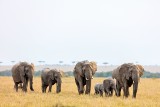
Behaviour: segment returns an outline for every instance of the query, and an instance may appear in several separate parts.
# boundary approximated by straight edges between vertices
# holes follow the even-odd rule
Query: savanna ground
[[[23,93],[20,89],[18,93],[13,89],[13,85],[12,77],[0,77],[0,106],[3,107],[13,106],[16,107],[67,107],[160,107],[160,79],[141,79],[136,99],[132,99],[132,86],[130,89],[130,94],[129,98],[125,99],[121,96],[122,97],[116,97],[115,95],[112,97],[106,98],[108,97],[101,97],[98,95],[94,95],[94,86],[96,83],[100,83],[105,79],[103,78],[95,78],[92,80],[92,84],[91,95],[78,95],[77,89],[73,77],[63,78],[62,79],[62,91],[60,94],[56,94],[55,91],[55,84],[52,88],[52,92],[50,93],[43,94],[41,91],[41,81],[40,77],[35,77],[34,79],[34,83],[33,85],[35,90],[36,91],[32,92],[28,89],[28,93]]]

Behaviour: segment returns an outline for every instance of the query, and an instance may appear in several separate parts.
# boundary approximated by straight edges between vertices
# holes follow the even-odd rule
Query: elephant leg
[[[21,78],[23,84],[23,88],[21,89],[25,92],[27,92],[26,82],[26,78],[22,77]]]
[[[100,97],[103,97],[103,91],[100,91]]]
[[[42,93],[46,92],[45,91],[45,84],[42,84]]]
[[[124,97],[126,97],[127,99],[128,95],[128,88],[129,90],[128,85],[126,80],[124,80],[124,85],[123,89],[124,93]]]
[[[91,86],[91,80],[87,80],[86,83],[86,89],[85,94],[90,94]]]
[[[27,92],[28,82],[28,78],[26,78],[26,90]]]
[[[95,90],[95,93],[96,95],[100,93],[99,92],[98,90]]]
[[[107,97],[109,97],[111,95],[110,90],[111,89],[107,88]]]
[[[48,85],[44,85],[44,93],[46,93],[46,88],[47,90]]]
[[[107,91],[105,87],[104,89],[105,97],[107,97]]]
[[[30,80],[30,90],[33,91],[34,91],[33,86],[33,77],[31,77]]]
[[[79,83],[75,78],[75,82],[77,86],[78,92],[80,92],[80,88]]]
[[[111,91],[110,96],[113,96],[113,89],[112,90],[111,88],[110,93]]]
[[[116,85],[117,89],[117,95],[118,97],[121,96],[121,87],[119,82],[117,80],[116,84],[117,83]]]
[[[129,96],[129,87],[127,87],[127,96]]]
[[[16,90],[17,93],[18,91],[18,83],[15,82],[15,86],[14,86]]]
[[[52,87],[52,83],[49,83],[49,88],[48,92],[51,92]]]
[[[115,92],[116,97],[117,95],[117,89],[115,88],[113,88]]]
[[[136,98],[136,95],[138,87],[138,82],[135,82],[134,80],[133,87],[133,94],[132,98]]]
[[[42,93],[44,93],[44,86],[42,84]]]
[[[83,94],[84,92],[84,87],[82,81],[79,81],[79,94]]]
[[[110,91],[107,87],[105,90],[105,96],[108,97],[110,95]]]

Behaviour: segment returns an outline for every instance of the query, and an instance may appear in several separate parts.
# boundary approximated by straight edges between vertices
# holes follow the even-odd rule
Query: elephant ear
[[[90,62],[90,66],[92,70],[92,74],[94,75],[97,70],[97,66],[96,62],[92,61]]]
[[[30,67],[32,70],[33,73],[35,71],[35,67],[33,63],[32,64],[31,62]]]
[[[83,68],[84,63],[83,62],[79,62],[75,65],[74,72],[75,74],[79,74],[80,76],[84,77]]]
[[[61,77],[64,77],[65,75],[64,71],[62,70],[57,71],[60,72]]]
[[[136,65],[139,71],[139,76],[141,77],[143,75],[144,71],[144,69],[142,65],[136,64],[138,65]]]

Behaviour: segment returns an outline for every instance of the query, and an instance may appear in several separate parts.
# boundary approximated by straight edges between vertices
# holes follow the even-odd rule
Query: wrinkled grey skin
[[[50,69],[52,70],[48,69],[47,69],[43,70],[43,71],[41,75],[42,89],[42,93],[46,93],[46,90],[49,85],[49,89],[48,92],[51,92],[52,86],[53,85],[56,83],[56,93],[60,93],[61,91],[61,83],[62,83],[61,79],[61,75],[59,71],[55,69]]]
[[[95,91],[94,95],[95,93],[95,95],[100,94],[101,97],[103,97],[103,90],[104,92],[103,84],[96,84],[94,87]]]
[[[32,65],[33,64],[29,64],[26,62],[21,62],[13,66],[11,72],[12,70],[12,74],[13,80],[15,84],[15,86],[14,86],[16,90],[17,93],[18,91],[18,85],[19,83],[22,87],[22,90],[25,92],[27,92],[28,81],[30,81],[30,90],[33,91],[34,91],[33,86],[33,75],[34,69]],[[23,84],[20,84],[21,83]]]
[[[90,66],[90,62],[88,61],[81,61],[83,62],[78,62],[75,66],[73,73],[74,74],[75,80],[79,94],[83,94],[84,92],[84,86],[86,85],[85,95],[86,94],[90,94],[91,86],[91,79],[92,79],[95,72]]]
[[[106,79],[103,81],[103,85],[105,94],[106,97],[111,96],[113,96],[113,89],[115,91],[115,95],[117,95],[116,84],[114,80],[112,79]]]
[[[123,64],[114,70],[112,74],[112,78],[115,78],[116,80],[117,96],[120,96],[121,94],[121,88],[123,88],[124,96],[126,99],[129,95],[129,87],[131,87],[133,83],[133,96],[131,97],[136,98],[136,94],[138,89],[138,84],[141,76],[143,75],[144,69],[141,65],[135,65],[131,63],[126,63],[124,64]]]

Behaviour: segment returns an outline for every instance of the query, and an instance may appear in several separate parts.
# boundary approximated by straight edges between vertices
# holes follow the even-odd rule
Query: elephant
[[[76,83],[79,95],[84,93],[84,88],[85,84],[86,86],[85,94],[90,94],[91,88],[91,79],[93,79],[93,76],[97,70],[97,66],[96,62],[92,61],[90,62],[87,60],[79,62],[75,65],[73,72],[75,79],[75,83]]]
[[[46,93],[46,90],[49,85],[49,88],[48,92],[51,92],[52,86],[53,85],[56,83],[56,93],[60,93],[61,91],[61,82],[62,84],[61,77],[61,73],[56,69],[52,69],[46,68],[48,69],[44,69],[41,75],[42,89],[42,93]]]
[[[105,79],[103,82],[103,84],[105,95],[106,97],[111,96],[113,96],[113,89],[115,91],[115,95],[117,95],[116,84],[114,80],[110,78],[107,78],[109,79]]]
[[[103,84],[100,84],[98,83],[94,86],[95,92],[94,94],[97,95],[95,94],[100,94],[101,97],[103,97],[103,93],[104,89]]]
[[[26,62],[20,62],[16,64],[12,67],[12,68],[11,70],[13,79],[15,86],[14,86],[16,90],[17,93],[18,91],[18,85],[19,83],[21,87],[22,85],[22,91],[27,92],[28,81],[30,81],[30,90],[33,91],[34,91],[33,86],[33,79],[34,65],[32,63],[30,64]]]
[[[132,63],[125,63],[123,64],[115,69],[116,70],[113,70],[112,74],[112,78],[115,78],[116,80],[117,96],[121,96],[121,88],[123,88],[124,96],[126,99],[129,95],[129,87],[131,87],[133,83],[133,93],[132,98],[136,98],[136,96],[138,88],[138,84],[140,80],[140,77],[143,75],[144,69],[141,65],[136,65]]]

